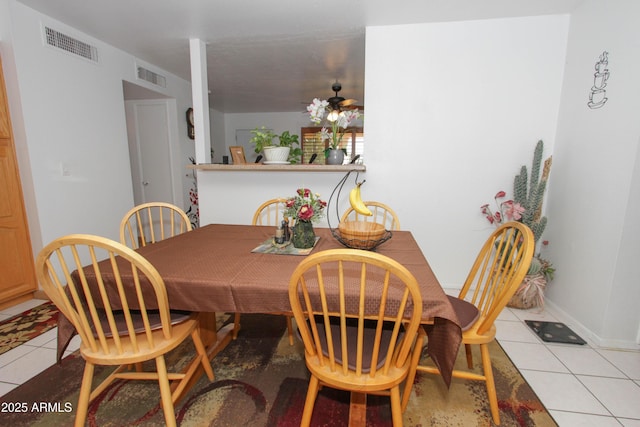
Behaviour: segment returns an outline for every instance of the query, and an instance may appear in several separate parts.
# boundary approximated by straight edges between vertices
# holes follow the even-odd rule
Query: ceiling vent
[[[138,65],[137,70],[137,78],[143,80],[160,87],[166,88],[166,79],[165,77],[147,69]]]
[[[98,61],[98,51],[96,47],[70,36],[48,27],[45,27],[45,41],[48,46],[54,47],[97,63]]]

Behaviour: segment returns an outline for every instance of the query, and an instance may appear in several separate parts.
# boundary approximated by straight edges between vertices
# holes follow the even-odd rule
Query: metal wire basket
[[[349,221],[353,223],[361,223],[351,228],[346,228],[345,224],[349,223],[342,224],[342,231],[340,228],[340,214],[338,210],[338,201],[343,187],[348,178],[353,171],[348,171],[346,175],[341,179],[333,190],[327,204],[327,222],[333,236],[337,240],[346,247],[354,249],[374,250],[383,243],[389,240],[392,236],[392,231],[384,229],[372,231],[367,229],[368,227],[361,224],[378,224],[374,223],[361,221]],[[335,213],[339,224],[338,228],[332,227],[330,219],[331,215],[331,204],[335,197]],[[356,170],[356,183],[359,174]]]

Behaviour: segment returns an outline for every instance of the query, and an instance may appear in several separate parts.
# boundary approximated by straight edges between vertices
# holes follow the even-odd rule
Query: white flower
[[[336,120],[328,115],[332,112],[332,108],[327,100],[321,100],[318,98],[314,98],[311,104],[307,105],[307,112],[309,113],[310,121],[315,124],[321,124],[326,117],[326,122],[320,133],[320,137],[322,141],[329,139],[329,147],[332,149],[338,149],[345,130],[356,120],[361,116],[357,109],[341,111]],[[331,132],[328,132],[327,125],[331,127]],[[344,129],[341,132],[340,128]]]
[[[326,127],[323,127],[320,132],[320,137],[321,141],[324,141],[328,139],[331,139],[332,134],[330,133]]]
[[[324,114],[327,109],[329,105],[328,101],[319,99],[315,97],[311,104],[307,106],[307,110],[310,116],[310,119],[313,123],[318,124],[323,120]]]

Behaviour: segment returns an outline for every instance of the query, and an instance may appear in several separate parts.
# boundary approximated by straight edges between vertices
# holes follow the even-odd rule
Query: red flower
[[[307,198],[309,197],[311,193],[310,189],[306,188],[299,188],[296,193],[302,197]]]
[[[499,191],[495,196],[494,198],[501,198],[506,196],[506,193],[503,191]]]
[[[311,219],[314,213],[313,209],[310,205],[306,204],[302,206],[301,206],[298,213],[298,216],[300,220],[307,221]]]

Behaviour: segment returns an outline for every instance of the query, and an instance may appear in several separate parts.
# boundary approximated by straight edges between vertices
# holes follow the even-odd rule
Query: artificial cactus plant
[[[542,140],[539,140],[535,148],[530,177],[525,165],[522,166],[519,174],[515,176],[514,183],[514,202],[519,204],[525,209],[520,220],[532,230],[536,244],[544,231],[547,223],[547,217],[542,215],[542,204],[552,162],[551,156],[545,160],[542,171],[542,175],[540,175],[544,145]]]
[[[506,196],[505,191],[499,191],[494,198],[498,209],[493,211],[489,204],[481,206],[482,213],[490,223],[497,226],[507,221],[520,221],[526,225],[532,230],[536,246],[545,229],[547,222],[547,217],[542,215],[542,205],[552,162],[551,156],[542,163],[542,157],[544,148],[543,141],[538,141],[534,151],[533,161],[530,175],[527,167],[523,165],[514,180],[514,195],[513,200],[502,201]],[[550,262],[540,257],[539,251],[533,258],[527,275],[507,305],[516,308],[530,308],[544,305],[544,288],[548,281],[552,280],[555,270]]]
[[[543,141],[541,140],[536,144],[530,176],[525,165],[522,166],[520,172],[514,179],[514,203],[518,203],[525,209],[520,220],[532,230],[536,246],[547,224],[547,217],[542,215],[542,204],[552,162],[551,156],[542,163],[542,158],[544,147]],[[542,259],[538,255],[533,258],[528,274],[534,276],[542,273],[545,278],[544,282],[537,278],[524,281],[508,305],[519,308],[524,308],[532,304],[543,306],[544,302],[543,291],[547,281],[552,280],[555,270],[549,261]],[[542,165],[542,174],[540,172]]]

